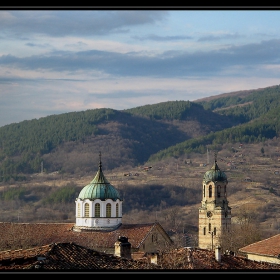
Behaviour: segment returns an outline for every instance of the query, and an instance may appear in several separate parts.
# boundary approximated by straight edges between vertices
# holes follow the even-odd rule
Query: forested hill
[[[203,105],[204,109],[218,112],[223,115],[230,116],[236,119],[240,122],[247,122],[251,120],[255,119],[265,114],[269,111],[280,106],[280,85],[270,87],[253,90],[241,91],[224,94],[209,98],[201,99],[193,102]]]
[[[205,110],[202,105],[198,104],[188,101],[170,101],[151,105],[147,105],[141,106],[135,108],[123,110],[125,112],[135,115],[146,117],[152,120],[166,120],[164,121],[181,120],[185,121],[188,120],[196,120],[202,123],[209,125],[215,125],[214,121],[215,122],[226,122],[224,123],[227,127],[231,118],[220,119],[222,118],[217,118],[217,114],[210,112],[207,109]]]
[[[46,172],[60,171],[73,173],[77,170],[92,171],[92,159],[89,155],[98,160],[98,153],[103,151],[104,164],[107,161],[107,168],[113,168],[123,165],[136,165],[143,164],[152,154],[188,139],[207,134],[212,131],[221,130],[234,125],[229,116],[221,119],[219,114],[203,109],[203,106],[186,101],[171,101],[153,105],[149,105],[128,110],[120,111],[106,108],[67,113],[11,124],[0,128],[0,174],[3,181],[13,175],[24,174],[40,172],[42,163]],[[69,160],[73,155],[73,159]]]
[[[223,117],[229,117],[240,124],[220,131],[213,132],[205,136],[187,140],[159,152],[153,155],[149,158],[148,162],[158,161],[168,157],[178,156],[192,152],[205,153],[207,148],[219,150],[224,143],[253,143],[264,142],[265,140],[280,136],[280,86],[276,86],[248,91],[241,91],[224,94],[209,98],[201,99],[196,102],[204,107],[204,109],[219,113]]]
[[[98,153],[102,152],[103,165],[107,170],[122,166],[136,166],[168,157],[176,157],[191,152],[205,153],[206,145],[218,149],[223,142],[257,142],[279,136],[280,89],[278,85],[268,88],[220,95],[210,99],[200,100],[196,102],[184,101],[169,101],[151,105],[147,105],[120,111],[106,108],[67,113],[16,123],[0,127],[0,181],[12,179],[18,180],[28,174],[53,171],[84,174],[93,171],[98,164]]]

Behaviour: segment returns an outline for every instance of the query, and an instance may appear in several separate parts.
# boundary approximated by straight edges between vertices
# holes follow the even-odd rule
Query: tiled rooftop
[[[109,248],[114,249],[114,245],[119,236],[128,236],[132,251],[132,255],[136,255],[133,249],[138,249],[142,241],[153,228],[156,224],[138,224],[122,225],[114,231],[105,232],[99,231],[73,232],[74,223],[0,223],[0,230],[1,234],[0,243],[0,269],[32,269],[36,267],[42,269],[124,269],[149,269],[194,270],[271,270],[280,270],[280,265],[274,265],[264,262],[259,262],[236,256],[222,254],[220,263],[215,258],[215,252],[203,249],[189,248],[182,248],[160,255],[157,267],[151,265],[147,258],[141,258],[141,254],[132,260],[128,260],[104,253]],[[280,251],[280,234],[264,240],[242,248],[243,251],[247,252],[251,251],[259,254],[278,256]],[[41,260],[37,258],[41,256]]]
[[[154,223],[148,224],[130,224],[122,225],[116,230],[107,232],[101,231],[93,231],[77,232],[73,231],[74,223],[0,223],[0,230],[1,234],[0,243],[0,250],[18,249],[22,247],[22,249],[45,245],[45,244],[58,243],[73,242],[79,245],[94,248],[114,248],[114,244],[119,236],[128,236],[132,249],[138,248],[145,237],[153,227]]]
[[[247,258],[235,256],[230,254],[221,254],[221,260],[220,262],[216,260],[214,251],[204,249],[188,248],[180,248],[180,249],[172,251],[170,253],[163,255],[162,260],[157,264],[159,264],[166,269],[183,269],[206,270],[246,270],[270,270],[268,271],[276,270],[280,271],[280,265],[263,262],[258,262],[246,259]]]
[[[1,252],[0,271],[8,270],[17,271],[23,271],[30,270],[43,271],[54,270],[58,271],[65,270],[69,270],[73,271],[78,270],[86,271],[99,270],[121,270],[142,269],[160,269],[160,267],[154,264],[149,263],[147,260],[137,260],[127,259],[108,254],[103,253],[80,246],[74,243],[59,243],[57,244],[52,244],[25,250],[18,250],[5,252]]]
[[[271,237],[257,242],[244,247],[239,249],[240,252],[248,253],[252,253],[267,256],[271,256],[278,257],[279,254],[280,256],[280,234],[278,234],[276,235]]]
[[[252,261],[245,258],[222,254],[219,262],[215,258],[215,252],[210,250],[190,248],[182,248],[171,251],[160,256],[157,264],[150,263],[147,257],[137,260],[127,259],[115,256],[111,254],[102,253],[73,243],[57,243],[24,250],[17,250],[5,252],[1,252],[0,271],[58,271],[97,271],[129,271],[134,270],[141,271],[145,270],[162,271],[180,271],[184,272],[193,271],[220,271],[224,270],[253,271],[280,271],[280,265],[273,265],[268,263]]]

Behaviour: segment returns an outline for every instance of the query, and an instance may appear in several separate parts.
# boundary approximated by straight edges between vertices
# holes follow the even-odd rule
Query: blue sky
[[[168,101],[183,100],[195,101],[200,98],[235,91],[262,88],[280,84],[280,10],[226,10],[154,9],[124,10],[116,9],[58,10],[54,9],[24,10],[2,8],[0,14],[0,126],[55,114],[99,108],[110,108],[119,110]]]

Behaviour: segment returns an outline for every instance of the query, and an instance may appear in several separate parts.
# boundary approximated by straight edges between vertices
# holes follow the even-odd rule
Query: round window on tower
[[[213,212],[209,211],[207,213],[207,217],[210,218],[211,218],[213,214],[211,213]]]

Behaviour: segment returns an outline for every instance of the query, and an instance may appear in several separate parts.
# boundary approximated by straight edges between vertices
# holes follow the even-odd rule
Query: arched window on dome
[[[85,217],[89,217],[89,205],[87,202],[85,205]]]
[[[119,217],[119,204],[117,202],[116,207],[116,217]]]
[[[77,208],[78,206],[77,213],[77,217],[81,217],[81,206],[79,202],[78,204]]]
[[[212,185],[210,185],[209,188],[209,198],[213,197],[212,196]]]
[[[98,218],[100,217],[100,205],[101,204],[97,203],[95,205],[95,217]]]
[[[111,217],[111,204],[109,203],[107,204],[106,205],[106,217]]]

